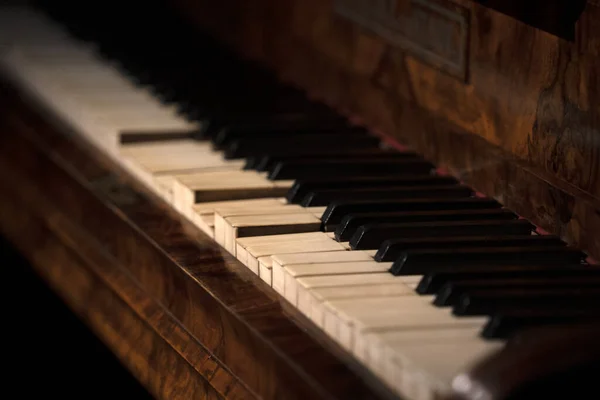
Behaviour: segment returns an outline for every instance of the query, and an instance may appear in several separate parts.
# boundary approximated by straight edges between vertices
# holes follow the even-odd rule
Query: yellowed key
[[[253,245],[261,245],[294,242],[298,242],[316,240],[325,240],[330,238],[325,232],[308,232],[306,233],[302,233],[279,235],[249,237],[239,238],[236,240],[238,248],[242,247],[243,248]]]
[[[319,326],[323,326],[326,311],[324,301],[328,299],[343,298],[346,291],[355,289],[355,298],[368,297],[380,297],[398,291],[404,295],[407,290],[414,293],[414,284],[415,280],[411,277],[396,277],[387,272],[375,272],[366,274],[354,274],[299,277],[286,293],[286,298],[313,320]],[[323,292],[323,298],[319,294]],[[335,293],[341,293],[337,297]]]
[[[239,209],[245,209],[249,207],[254,207],[254,206],[263,208],[276,207],[287,203],[285,198],[281,197],[275,198],[263,198],[253,199],[231,200],[212,202],[208,202],[198,203],[193,206],[194,211],[199,214],[214,214],[215,210],[220,208],[224,208],[232,210]]]
[[[281,203],[276,205],[269,204],[263,205],[258,205],[244,208],[238,207],[228,208],[230,207],[220,207],[216,209],[214,214],[215,240],[227,249],[230,253],[235,254],[235,240],[238,236],[236,227],[232,226],[230,219],[234,222],[238,220],[232,217],[255,217],[259,220],[267,220],[270,216],[272,219],[274,215],[305,213],[304,209],[297,205],[290,205]],[[246,235],[249,236],[263,236],[261,235]]]
[[[292,183],[274,183],[263,176],[253,171],[215,171],[217,172],[194,173],[175,176],[173,190],[175,207],[184,215],[189,216],[193,211],[192,207],[195,203],[220,201],[284,196]]]
[[[451,393],[452,384],[458,373],[467,370],[480,360],[490,356],[505,346],[503,342],[489,341],[476,337],[471,337],[466,339],[442,340],[435,343],[420,344],[416,342],[409,345],[403,342],[388,346],[382,351],[384,357],[383,380],[399,393],[404,394],[410,398],[434,398]]]
[[[304,277],[324,277],[329,276],[331,282],[323,283],[323,285],[334,284],[336,278],[331,275],[363,274],[376,273],[380,273],[388,271],[392,263],[380,263],[373,260],[369,261],[363,261],[330,263],[306,264],[295,264],[289,265],[283,268],[284,282],[284,295],[292,304],[297,305],[298,298],[297,279]]]
[[[481,327],[477,324],[469,325],[453,326],[446,328],[435,327],[434,329],[424,328],[392,330],[355,332],[355,336],[354,355],[378,375],[383,378],[388,374],[385,369],[386,359],[385,361],[386,352],[392,347],[423,345],[435,344],[441,342],[473,340],[473,339],[484,340],[480,337]]]
[[[371,330],[394,329],[413,329],[419,327],[444,327],[480,324],[482,327],[488,318],[474,317],[458,318],[452,315],[450,309],[434,307],[431,303],[434,296],[403,295],[403,296],[350,299],[338,299],[325,302],[325,330],[343,346],[352,351],[354,346],[354,340],[355,332],[359,332]]]
[[[288,265],[303,264],[331,263],[340,262],[367,261],[373,260],[371,253],[360,251],[349,251],[340,250],[336,251],[307,253],[281,254],[276,254],[271,256],[272,260],[272,270],[273,288],[284,296],[284,273],[283,268]]]
[[[236,251],[236,257],[245,265],[252,269],[258,269],[258,258],[278,254],[302,252],[306,252],[307,248],[316,252],[327,251],[344,250],[344,245],[331,240],[326,236],[318,239],[302,241],[282,242],[255,244],[243,247],[238,244]]]
[[[272,260],[270,256],[266,256],[264,257],[260,257],[257,259],[258,263],[258,274],[260,278],[268,284],[272,286],[272,271],[271,273],[272,265]],[[255,264],[251,264],[249,268],[253,268]]]
[[[201,168],[215,164],[221,165],[227,164],[218,153],[214,152],[207,143],[200,142],[189,139],[182,139],[180,140],[151,142],[127,144],[120,146],[119,151],[122,157],[129,159],[153,173],[165,171],[174,171]]]
[[[296,213],[276,213],[267,215],[247,216],[236,216],[225,218],[224,222],[225,242],[231,245],[225,247],[229,249],[234,247],[235,241],[238,237],[257,236],[266,236],[319,231],[321,221],[313,215],[304,211]]]
[[[314,288],[308,291],[301,287],[298,291],[298,300],[297,307],[314,322],[319,326],[324,326],[325,322],[325,302],[338,299],[352,299],[363,298],[386,297],[402,295],[417,295],[414,291],[415,285],[410,283],[399,281],[393,282],[391,283],[369,283],[356,285],[320,287]]]

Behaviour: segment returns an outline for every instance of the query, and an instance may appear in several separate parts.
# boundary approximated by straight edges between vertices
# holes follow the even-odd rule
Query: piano
[[[367,1],[356,0],[152,1],[139,5],[95,1],[66,4],[51,1],[9,2],[0,6],[0,182],[1,188],[0,231],[32,264],[39,275],[156,398],[310,399],[517,399],[594,391],[592,371],[597,371],[600,276],[600,126],[600,5],[596,0],[515,1],[427,0]]]

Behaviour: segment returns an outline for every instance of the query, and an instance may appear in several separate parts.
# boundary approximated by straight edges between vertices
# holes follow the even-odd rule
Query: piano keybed
[[[4,7],[0,13],[1,65],[10,77],[76,131],[106,153],[239,260],[398,393],[418,400],[450,391],[455,375],[476,361],[503,347],[507,337],[524,327],[596,319],[599,313],[592,305],[600,293],[600,272],[585,263],[586,254],[551,235],[539,235],[532,224],[452,177],[435,173],[435,166],[415,153],[394,149],[370,133],[257,72],[246,72],[247,65],[208,47],[201,67],[193,63],[170,69],[159,63],[140,68],[144,60],[100,40],[80,41],[60,25],[32,9]],[[222,78],[189,78],[196,68],[215,73],[224,65],[241,78],[225,83]],[[227,99],[233,88],[240,91],[239,98]]]

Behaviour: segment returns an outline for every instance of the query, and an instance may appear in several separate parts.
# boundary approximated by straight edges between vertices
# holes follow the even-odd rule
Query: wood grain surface
[[[600,68],[600,7],[597,1],[554,1],[520,6],[515,2],[474,2],[467,0],[414,0],[399,7],[395,16],[401,21],[415,22],[416,18],[426,29],[406,34],[418,48],[417,52],[402,44],[402,37],[396,43],[334,12],[334,0],[258,0],[251,3],[237,0],[212,1],[176,0],[177,5],[194,24],[216,36],[240,53],[275,70],[283,80],[291,82],[389,138],[414,149],[487,195],[493,196],[543,228],[586,250],[596,258],[600,258],[600,82],[597,72]],[[444,13],[466,22],[464,75],[451,74],[425,57],[428,45],[436,46],[445,36],[433,12],[416,14],[416,5],[445,9]],[[437,50],[437,54],[450,59],[458,50],[450,43],[449,54],[442,54],[445,47]],[[532,8],[539,18],[527,21],[526,15]],[[366,3],[359,1],[341,1],[347,4]],[[376,1],[368,4],[395,3]],[[547,10],[564,10],[554,14]]]

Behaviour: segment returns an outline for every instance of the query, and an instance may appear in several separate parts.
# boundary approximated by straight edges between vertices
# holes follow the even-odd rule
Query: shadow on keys
[[[444,400],[513,400],[538,399],[568,399],[595,398],[600,372],[600,324],[587,325],[583,324],[578,326],[549,328],[538,328],[524,331],[512,339],[504,349],[477,364],[469,371],[456,377],[453,384],[457,394]]]

